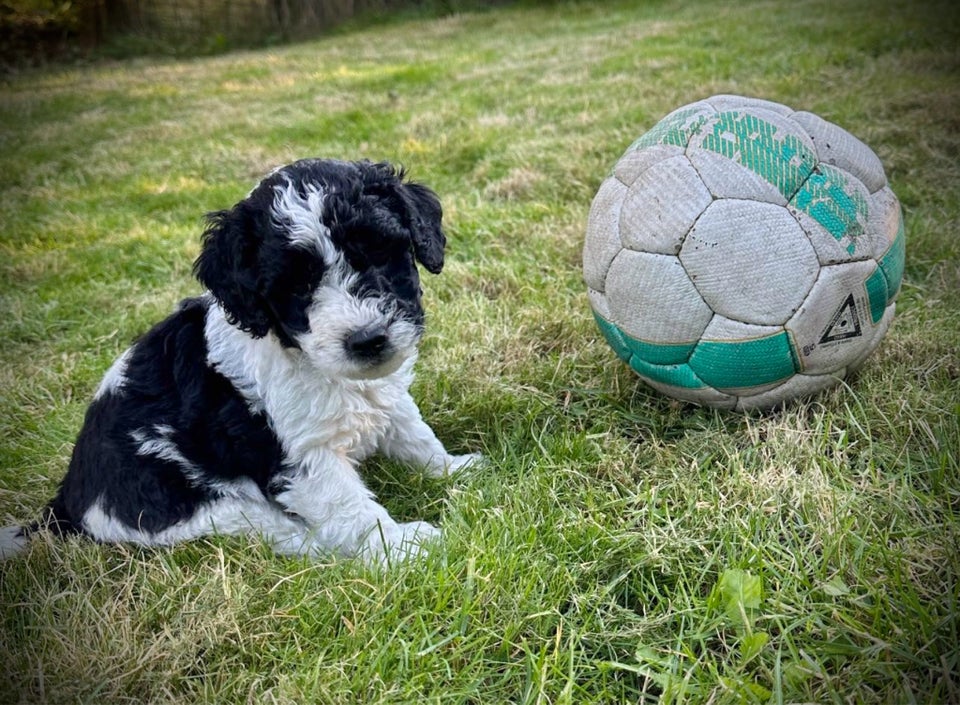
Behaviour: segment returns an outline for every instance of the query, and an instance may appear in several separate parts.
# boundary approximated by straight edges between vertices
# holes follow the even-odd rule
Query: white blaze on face
[[[291,181],[287,180],[284,185],[275,186],[275,198],[271,209],[272,219],[279,229],[286,232],[292,246],[318,252],[329,266],[340,256],[330,239],[330,231],[322,221],[325,192],[318,184],[305,183],[302,195]]]

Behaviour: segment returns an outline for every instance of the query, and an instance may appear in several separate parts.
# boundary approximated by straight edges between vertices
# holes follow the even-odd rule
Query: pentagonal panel
[[[602,292],[607,271],[613,259],[622,247],[619,236],[619,221],[621,206],[628,188],[614,178],[608,178],[601,185],[592,203],[588,218],[586,234],[582,255],[584,280],[589,287]]]
[[[859,358],[863,350],[873,339],[876,326],[871,319],[871,306],[865,283],[878,268],[874,260],[824,266],[817,281],[795,316],[785,326],[792,336],[798,351],[801,370],[807,374],[826,374],[842,370]]]
[[[664,160],[683,155],[684,148],[672,145],[663,145],[658,144],[647,147],[628,150],[619,160],[614,168],[614,176],[627,186],[631,186],[641,173],[655,164]]]
[[[610,266],[606,282],[606,298],[612,321],[627,334],[639,340],[654,343],[676,344],[697,340],[713,314],[690,281],[677,258],[672,256],[622,250]]]
[[[786,209],[774,205],[742,200],[719,200],[709,206],[685,239],[679,257],[695,286],[711,309],[728,318],[758,325],[782,325],[797,310],[816,278],[819,266],[815,251],[797,222]]]
[[[787,199],[777,187],[759,174],[721,154],[703,149],[689,150],[688,158],[712,196],[718,198],[747,199],[776,204],[783,206],[787,205]]]
[[[681,155],[654,164],[640,174],[630,188],[624,199],[620,214],[620,239],[625,247],[638,251],[674,255],[678,253],[684,237],[699,215],[713,200],[686,156]]]
[[[875,153],[864,143],[842,128],[814,114],[807,112],[798,112],[790,116],[808,132],[814,144],[820,161],[837,167],[852,174],[863,183],[871,194],[886,186],[887,182],[882,163]]]

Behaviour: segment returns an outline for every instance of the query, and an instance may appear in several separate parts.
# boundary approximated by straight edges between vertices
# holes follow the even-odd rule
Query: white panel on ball
[[[719,200],[708,207],[686,238],[679,256],[696,288],[713,310],[728,318],[764,325],[781,325],[797,310],[816,278],[819,266],[814,248],[798,223],[785,209],[774,205],[743,200]]]
[[[709,98],[706,102],[717,111],[736,110],[757,110],[770,111],[784,116],[792,114],[794,110],[786,105],[765,99],[753,98],[729,94],[721,94]]]
[[[639,174],[627,193],[620,211],[620,239],[625,247],[639,251],[675,255],[679,252],[683,239],[699,215],[712,201],[711,194],[704,186],[699,176],[686,157],[681,154],[653,165]],[[670,199],[663,199],[662,193],[670,193]]]
[[[585,281],[590,287],[599,291],[604,291],[604,281],[611,262],[622,247],[619,236],[619,220],[622,203],[627,191],[626,187],[616,179],[608,178],[601,185],[593,201],[589,214],[583,252],[583,272]]]
[[[753,409],[766,409],[773,408],[795,398],[812,396],[837,385],[842,379],[844,375],[842,370],[832,374],[811,376],[799,374],[770,390],[754,395],[739,398],[735,408],[740,411],[745,411]]]
[[[902,219],[901,208],[897,198],[888,186],[872,195],[869,207],[868,230],[870,246],[870,255],[879,259],[888,250],[895,239],[900,229]]]
[[[802,372],[809,374],[831,373],[845,368],[855,360],[873,332],[874,325],[871,321],[869,301],[863,283],[878,267],[872,260],[823,267],[818,279],[801,307],[785,327],[790,332],[798,352]]]
[[[611,265],[606,278],[606,298],[612,319],[628,335],[645,342],[673,344],[694,341],[700,336],[713,314],[690,281],[678,259],[672,256],[622,250]]]
[[[702,404],[721,409],[734,409],[737,402],[737,397],[708,387],[694,388],[685,388],[668,385],[644,377],[645,382],[657,391],[679,400]]]
[[[612,317],[604,294],[592,288],[588,288],[587,293],[590,306],[592,310],[606,320],[610,321]]]
[[[859,355],[851,361],[848,367],[848,373],[859,369],[866,360],[874,351],[879,345],[882,339],[886,334],[893,320],[896,310],[896,303],[891,303],[885,310],[883,316],[877,325],[873,327],[868,340],[865,344]]]
[[[689,160],[699,174],[704,185],[715,198],[748,199],[785,206],[788,200],[775,186],[755,172],[730,160],[721,154],[701,149],[690,151]]]
[[[641,173],[656,163],[678,156],[682,156],[685,148],[672,145],[654,145],[644,149],[635,149],[626,153],[615,166],[613,175],[626,186],[631,186]]]
[[[791,116],[812,138],[820,161],[837,166],[851,173],[866,186],[870,193],[876,192],[887,184],[883,166],[876,154],[864,143],[842,128],[812,113],[801,111]]]
[[[797,191],[816,165],[816,152],[812,141],[799,125],[781,114],[767,110],[730,109],[711,116],[690,141],[688,155],[699,149],[726,157],[731,165],[737,164],[754,172],[788,199]]]

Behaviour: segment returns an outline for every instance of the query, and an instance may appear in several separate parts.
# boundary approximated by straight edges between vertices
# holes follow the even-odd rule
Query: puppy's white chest
[[[393,403],[377,390],[369,389],[347,389],[342,390],[341,396],[340,413],[319,423],[330,425],[324,443],[339,455],[357,461],[364,459],[375,452],[390,423],[390,414]]]
[[[285,385],[274,384],[265,389],[266,409],[271,418],[271,423],[290,459],[296,462],[315,450],[330,450],[347,460],[358,462],[376,451],[392,422],[392,415],[407,392],[409,378],[401,374],[372,382],[331,381],[315,377],[301,369],[301,374],[290,375]]]

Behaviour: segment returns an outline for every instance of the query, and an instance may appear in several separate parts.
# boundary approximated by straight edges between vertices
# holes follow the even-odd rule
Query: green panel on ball
[[[641,375],[662,383],[685,388],[700,388],[705,386],[685,363],[696,345],[696,341],[682,344],[657,344],[640,341],[626,334],[617,326],[594,312],[594,317],[602,334],[615,353]]]
[[[879,261],[880,268],[886,280],[888,295],[888,304],[893,300],[900,288],[905,265],[905,232],[903,220],[901,215],[897,234],[891,246]]]
[[[789,378],[799,371],[799,364],[789,334],[784,331],[772,335],[748,340],[718,341],[705,340],[699,343],[690,358],[690,366],[698,378],[708,385],[718,389],[739,389],[768,384]]]
[[[607,321],[594,311],[594,317],[599,329],[607,342],[621,360],[629,362],[632,353],[628,345],[624,335],[617,326]]]
[[[839,242],[846,240],[848,254],[853,255],[856,250],[857,240],[862,233],[868,217],[867,203],[862,194],[848,185],[846,176],[839,170],[825,164],[820,164],[810,175],[791,201],[791,205],[808,214],[830,233]]]
[[[629,343],[634,355],[648,363],[656,365],[672,365],[686,363],[696,345],[696,341],[684,344],[653,344],[629,338]]]
[[[778,127],[746,111],[722,111],[714,122],[712,132],[705,137],[701,147],[731,159],[753,172],[777,188],[786,199],[790,199],[804,181],[808,178],[817,162],[816,154],[794,135],[777,135]]]
[[[642,341],[628,335],[615,325],[594,312],[595,319],[604,336],[619,357],[625,360],[629,360],[631,356],[636,356],[648,363],[655,365],[673,365],[686,362],[696,345],[697,341],[678,344],[659,344]]]
[[[865,286],[867,293],[869,302],[871,318],[873,324],[877,324],[882,317],[886,308],[888,300],[888,289],[886,279],[881,268],[878,267],[865,282]]]
[[[640,375],[660,383],[687,389],[697,389],[707,386],[697,376],[688,364],[662,365],[650,364],[635,356],[630,359],[630,366]]]
[[[679,110],[664,118],[646,133],[636,140],[627,150],[628,152],[658,144],[686,147],[692,135],[697,133],[707,119],[702,116],[698,116],[698,109],[693,108]]]

